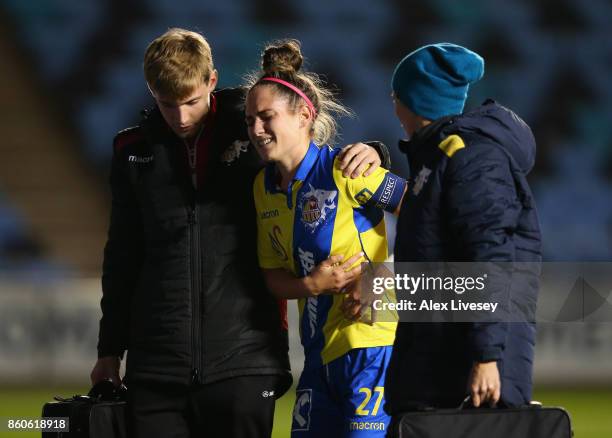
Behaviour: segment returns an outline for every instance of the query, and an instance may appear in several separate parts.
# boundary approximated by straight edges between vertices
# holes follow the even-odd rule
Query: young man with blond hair
[[[257,264],[255,211],[251,191],[254,177],[263,164],[249,143],[244,120],[244,89],[215,90],[219,76],[213,65],[210,47],[201,34],[181,29],[171,29],[153,41],[145,52],[143,74],[157,106],[145,112],[139,125],[120,132],[115,138],[110,180],[112,195],[111,221],[104,257],[98,360],[91,374],[93,384],[108,378],[118,385],[120,361],[127,350],[129,436],[134,437],[265,437],[271,435],[275,401],[290,385],[285,302],[275,300],[265,287]],[[345,173],[360,174],[368,164],[375,168],[381,163],[374,148],[357,143],[344,152]]]

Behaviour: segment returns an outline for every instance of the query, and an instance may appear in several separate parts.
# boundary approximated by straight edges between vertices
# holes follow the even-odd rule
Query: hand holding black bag
[[[73,438],[127,438],[126,423],[126,404],[127,388],[123,385],[116,388],[110,380],[105,380],[94,385],[86,396],[78,395],[69,398],[55,397],[55,401],[47,403],[43,406],[42,416],[48,418],[65,417],[69,419],[69,432],[42,432],[42,438],[68,437]]]
[[[561,407],[543,407],[538,402],[533,402],[528,406],[513,408],[466,408],[469,397],[458,409],[428,409],[400,414],[394,416],[387,435],[388,438],[451,438],[455,437],[468,438],[569,438],[573,436],[569,414]]]

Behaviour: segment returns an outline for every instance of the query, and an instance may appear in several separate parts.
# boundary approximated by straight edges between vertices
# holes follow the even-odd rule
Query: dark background
[[[342,121],[343,142],[380,138],[393,149],[395,171],[406,172],[405,158],[397,153],[396,142],[403,133],[393,113],[390,98],[390,78],[394,65],[407,53],[426,43],[446,41],[462,44],[481,54],[486,62],[484,78],[472,87],[467,109],[490,97],[515,110],[532,127],[538,144],[537,163],[530,177],[537,200],[543,230],[545,260],[610,260],[612,253],[612,33],[610,29],[612,2],[607,0],[477,1],[434,0],[429,2],[344,0],[328,1],[233,0],[221,1],[137,1],[3,0],[0,4],[0,21],[5,55],[2,61],[16,67],[2,79],[2,88],[12,89],[12,75],[19,78],[25,93],[15,86],[0,108],[2,138],[6,161],[36,143],[40,154],[11,164],[9,170],[0,169],[0,263],[10,269],[51,268],[96,272],[106,224],[107,204],[106,176],[114,133],[137,122],[140,109],[151,103],[142,75],[142,56],[147,43],[173,25],[201,31],[210,42],[222,87],[240,85],[244,73],[258,67],[259,54],[266,41],[290,36],[301,40],[308,68],[323,74],[338,89],[343,101],[354,109],[358,117]],[[53,205],[46,212],[40,204],[51,201],[27,200],[35,192],[42,197],[46,188],[70,212],[71,220],[50,228],[40,216],[53,217]],[[60,166],[61,179],[49,166]],[[65,240],[48,236],[66,234]],[[96,213],[87,219],[92,208]]]

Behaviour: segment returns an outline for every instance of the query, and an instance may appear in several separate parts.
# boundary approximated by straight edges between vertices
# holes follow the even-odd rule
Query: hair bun
[[[270,75],[277,72],[294,73],[298,71],[301,67],[303,62],[303,58],[299,41],[292,39],[274,42],[266,47],[262,56],[262,67],[265,74]]]

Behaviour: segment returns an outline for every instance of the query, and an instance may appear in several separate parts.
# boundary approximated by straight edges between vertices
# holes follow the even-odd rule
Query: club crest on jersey
[[[314,197],[310,197],[304,201],[302,209],[302,217],[304,221],[309,224],[317,221],[321,216],[321,211],[318,204],[318,200]]]
[[[338,192],[336,191],[328,191],[316,189],[309,183],[309,190],[302,195],[299,205],[301,209],[301,218],[306,228],[313,232],[321,224],[326,220],[328,214],[336,208],[336,202],[335,202]]]

